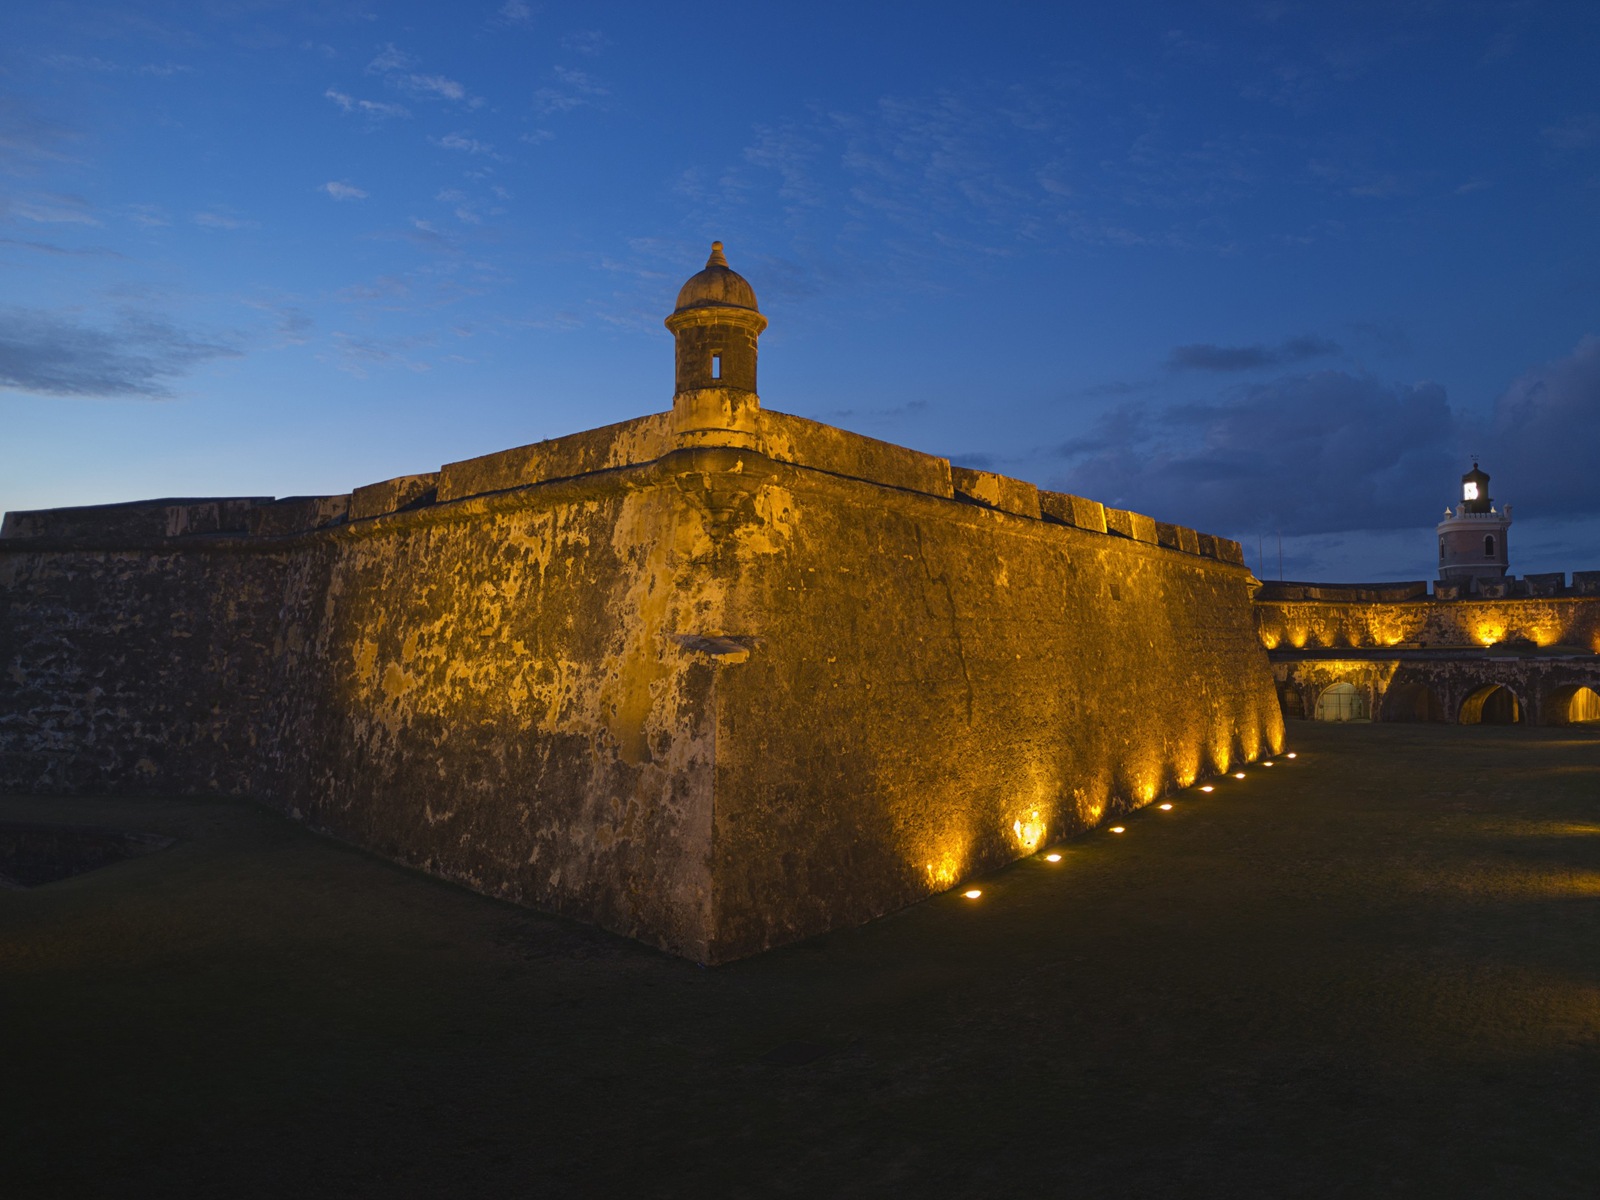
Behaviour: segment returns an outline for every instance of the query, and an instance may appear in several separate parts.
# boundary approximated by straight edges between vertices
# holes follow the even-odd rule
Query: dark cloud
[[[1582,516],[1594,512],[1596,461],[1600,456],[1600,336],[1590,335],[1581,340],[1569,355],[1526,372],[1497,399],[1486,428],[1473,430],[1474,446],[1482,451],[1483,465],[1494,477],[1493,489],[1497,496],[1515,502],[1527,516]]]
[[[0,388],[53,396],[167,398],[173,394],[168,383],[202,362],[239,354],[238,348],[215,341],[207,341],[160,320],[132,313],[124,314],[113,328],[96,328],[59,314],[23,308],[0,308]]]
[[[1391,385],[1339,371],[1323,371],[1252,386],[1217,403],[1178,405],[1159,410],[1127,404],[1110,409],[1091,433],[1059,448],[1073,466],[1057,484],[1069,491],[1215,532],[1268,529],[1298,534],[1401,527],[1432,519],[1450,497],[1449,487],[1457,473],[1456,424],[1442,388],[1435,384]]]
[[[1337,343],[1311,335],[1301,335],[1287,340],[1275,349],[1260,345],[1235,347],[1203,343],[1182,345],[1174,348],[1168,356],[1167,365],[1171,370],[1200,370],[1216,372],[1230,372],[1251,370],[1269,366],[1297,364],[1315,358],[1339,353],[1342,349]]]

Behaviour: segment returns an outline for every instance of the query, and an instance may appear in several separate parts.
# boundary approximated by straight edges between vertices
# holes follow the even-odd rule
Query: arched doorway
[[[1563,725],[1594,722],[1600,723],[1600,694],[1593,688],[1581,685],[1569,685],[1552,690],[1544,705],[1545,722],[1552,725]]]
[[[1298,688],[1290,682],[1278,685],[1278,693],[1280,708],[1285,719],[1304,719],[1306,715],[1304,701]]]
[[[1521,723],[1521,707],[1515,694],[1502,685],[1488,684],[1475,691],[1463,701],[1458,719],[1461,724],[1490,724],[1505,725]]]
[[[1389,722],[1441,722],[1445,719],[1443,707],[1434,691],[1422,682],[1407,682],[1391,686],[1385,695],[1382,707],[1382,720]]]
[[[1320,694],[1316,703],[1314,714],[1316,720],[1337,722],[1367,719],[1366,705],[1360,692],[1350,682],[1340,682],[1330,686]]]

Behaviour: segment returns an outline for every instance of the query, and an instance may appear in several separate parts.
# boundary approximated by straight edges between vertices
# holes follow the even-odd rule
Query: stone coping
[[[561,485],[595,486],[614,476],[680,460],[668,411],[448,464],[436,472],[395,477],[336,496],[185,498],[10,513],[0,534],[0,551],[38,550],[57,547],[123,549],[239,542],[264,546],[311,535],[325,535],[403,516],[448,510],[453,517],[485,507],[472,501]],[[1245,560],[1239,543],[1068,494],[1043,490],[1030,483],[989,471],[953,466],[949,460],[789,414],[759,410],[762,458],[872,484],[980,506],[1010,516],[1124,538],[1244,568]]]

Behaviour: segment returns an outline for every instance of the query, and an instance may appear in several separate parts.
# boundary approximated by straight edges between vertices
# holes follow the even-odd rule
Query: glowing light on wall
[[[929,883],[936,890],[944,890],[954,885],[959,876],[959,865],[954,856],[947,855],[935,862],[927,862],[926,869]]]
[[[1045,826],[1038,811],[1033,811],[1026,822],[1020,819],[1013,822],[1012,833],[1017,842],[1024,850],[1031,852],[1037,848],[1045,835]]]
[[[1473,629],[1473,635],[1483,646],[1492,646],[1503,640],[1506,630],[1504,623],[1498,622],[1483,621],[1476,624]]]

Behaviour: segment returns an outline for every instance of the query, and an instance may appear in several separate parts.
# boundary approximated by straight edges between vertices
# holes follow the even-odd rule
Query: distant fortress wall
[[[735,445],[714,445],[671,412],[447,466],[333,497],[167,501],[8,515],[0,545],[0,788],[18,791],[222,792],[254,796],[336,836],[495,895],[566,912],[702,961],[722,961],[886,912],[1281,745],[1283,723],[1249,601],[1252,581],[1236,544],[769,410],[743,412]]]
[[[1398,584],[1266,583],[1257,592],[1255,610],[1260,636],[1271,657],[1281,703],[1288,717],[1319,716],[1319,702],[1336,687],[1354,691],[1331,719],[1557,724],[1593,719],[1593,693],[1600,690],[1600,571],[1583,572],[1543,574],[1481,582],[1473,595],[1451,582]]]

